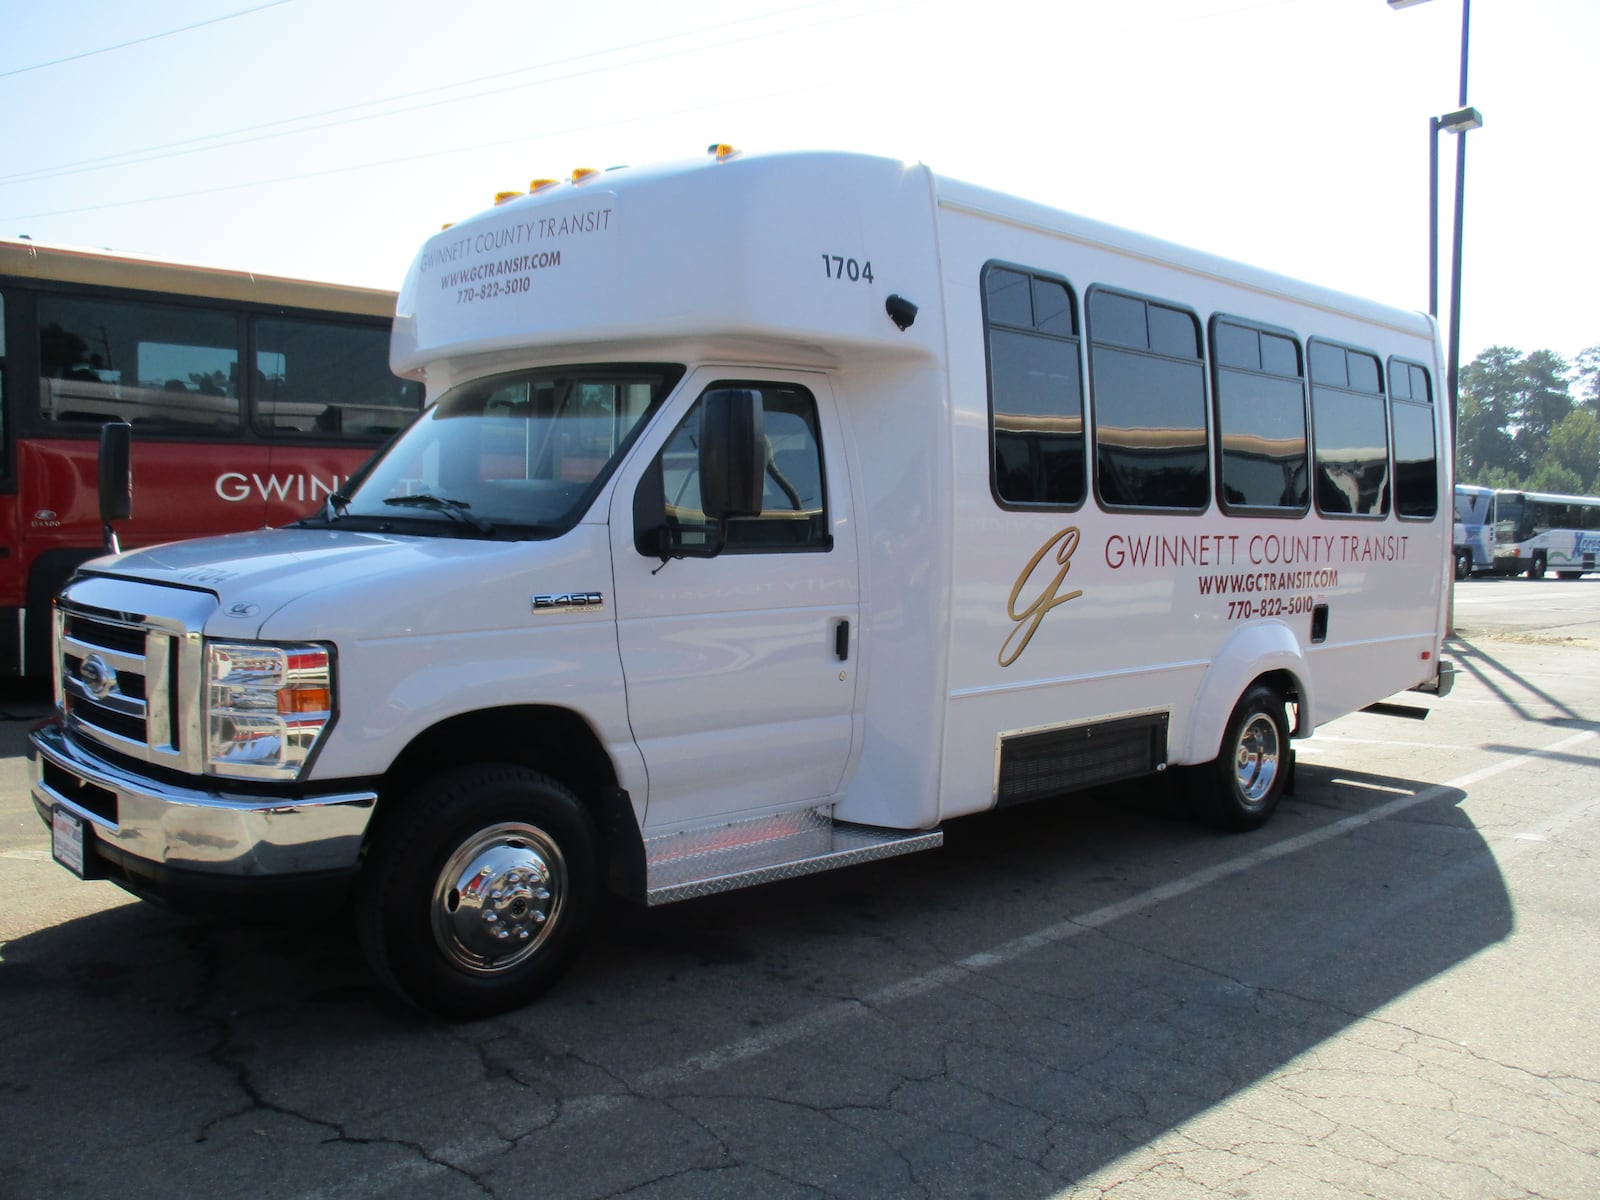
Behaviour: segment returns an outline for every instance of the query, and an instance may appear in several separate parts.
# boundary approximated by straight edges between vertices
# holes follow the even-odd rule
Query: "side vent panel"
[[[1147,774],[1166,768],[1169,714],[1160,712],[1053,730],[1010,736],[1001,740],[996,806],[1000,807]]]

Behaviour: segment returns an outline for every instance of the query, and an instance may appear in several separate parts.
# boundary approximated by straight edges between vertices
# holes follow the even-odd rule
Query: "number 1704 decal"
[[[823,253],[822,257],[826,278],[834,280],[872,283],[874,278],[871,260],[861,261],[853,258]]]

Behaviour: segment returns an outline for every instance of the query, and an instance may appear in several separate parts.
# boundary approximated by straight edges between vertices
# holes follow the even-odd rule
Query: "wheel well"
[[[380,781],[380,796],[400,795],[418,780],[452,767],[489,760],[517,763],[542,772],[571,789],[594,817],[598,828],[605,829],[602,799],[617,787],[617,775],[595,732],[581,716],[565,708],[530,705],[463,713],[434,725],[414,739],[401,753]],[[374,828],[384,820],[385,805],[380,798],[372,823]]]
[[[1250,686],[1263,685],[1271,688],[1294,708],[1291,723],[1291,736],[1302,736],[1301,693],[1299,682],[1295,675],[1288,670],[1280,669],[1265,673],[1254,680]]]

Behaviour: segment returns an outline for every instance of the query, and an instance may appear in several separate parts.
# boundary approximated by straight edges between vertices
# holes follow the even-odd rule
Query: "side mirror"
[[[130,518],[132,513],[131,452],[132,429],[130,423],[114,422],[101,425],[98,464],[98,490],[99,508],[107,550],[115,554],[120,550],[112,522]]]
[[[635,546],[642,555],[659,556],[663,563],[676,558],[712,558],[720,555],[726,545],[729,519],[759,516],[763,506],[766,445],[762,404],[759,392],[748,389],[720,389],[705,393],[698,402],[699,416],[694,435],[696,496],[688,502],[698,508],[698,513],[682,512],[668,519],[661,457],[644,475],[634,497]]]
[[[758,516],[762,512],[765,463],[764,423],[760,397],[755,391],[744,389],[720,389],[703,395],[698,445],[701,506],[708,520],[723,525],[730,518]]]

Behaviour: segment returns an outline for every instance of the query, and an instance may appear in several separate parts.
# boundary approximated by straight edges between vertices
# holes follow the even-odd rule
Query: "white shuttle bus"
[[[56,603],[57,719],[34,733],[33,797],[65,866],[156,898],[354,889],[363,943],[378,977],[404,997],[446,1015],[479,1015],[527,1002],[575,956],[603,889],[654,904],[936,846],[949,818],[1181,767],[1197,816],[1224,829],[1255,829],[1271,815],[1292,775],[1291,738],[1406,689],[1445,694],[1452,677],[1440,654],[1452,568],[1452,497],[1439,339],[1431,319],[1289,280],[885,159],[830,153],[748,156],[717,146],[702,160],[547,181],[429,239],[400,294],[391,365],[427,387],[426,411],[321,513],[286,528],[140,550],[88,563]]]

